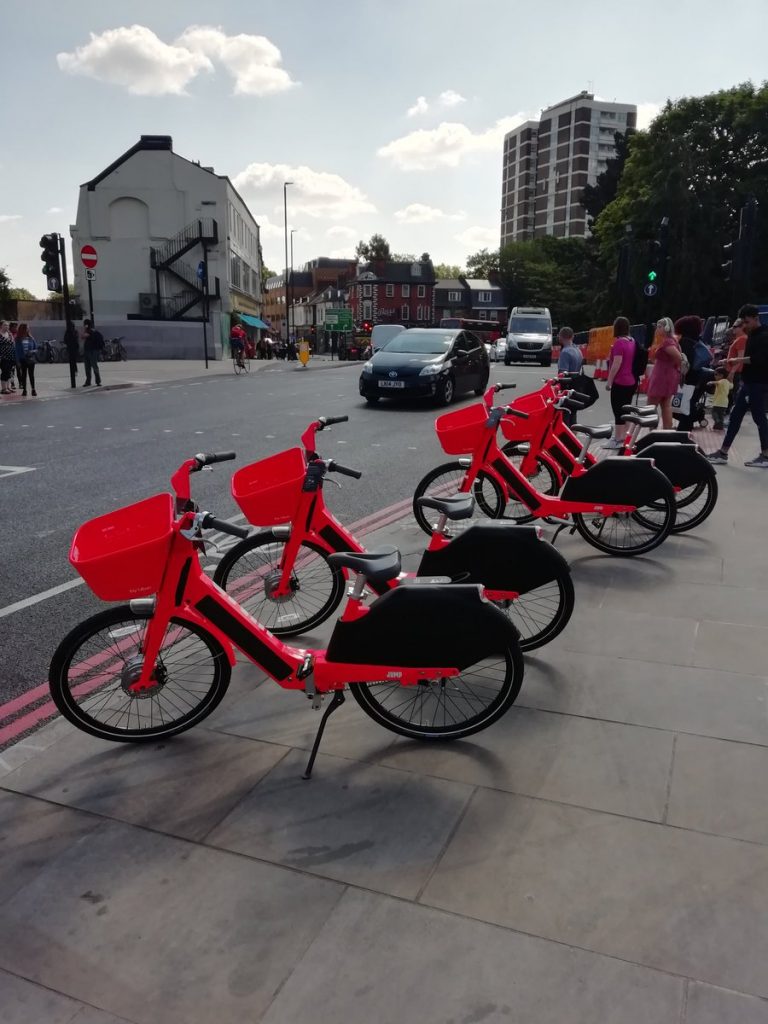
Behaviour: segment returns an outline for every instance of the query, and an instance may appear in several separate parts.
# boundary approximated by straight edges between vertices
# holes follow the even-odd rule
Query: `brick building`
[[[349,305],[352,310],[355,323],[359,325],[367,321],[372,324],[401,323],[407,326],[432,326],[435,321],[434,302],[435,274],[432,262],[427,253],[420,260],[413,263],[396,262],[389,260],[375,260],[361,267],[356,277],[349,285]]]

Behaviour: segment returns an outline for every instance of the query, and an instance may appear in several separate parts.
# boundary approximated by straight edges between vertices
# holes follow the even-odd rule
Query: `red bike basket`
[[[503,416],[501,422],[501,430],[505,440],[516,441],[526,441],[531,439],[542,426],[542,418],[551,416],[550,408],[540,393],[536,392],[520,396],[508,404],[518,411],[527,413],[529,418],[525,420],[511,416]]]
[[[233,497],[251,524],[258,526],[269,526],[289,522],[294,518],[300,500],[305,474],[305,462],[303,450],[297,447],[279,453],[239,469],[232,477],[231,490]]]
[[[484,404],[473,404],[457,411],[439,416],[435,422],[435,426],[439,442],[446,454],[456,455],[471,454],[482,442],[488,413]]]
[[[75,532],[68,559],[98,598],[107,601],[129,600],[158,593],[166,565],[171,541],[174,518],[173,500],[170,494],[163,493],[86,522]]]

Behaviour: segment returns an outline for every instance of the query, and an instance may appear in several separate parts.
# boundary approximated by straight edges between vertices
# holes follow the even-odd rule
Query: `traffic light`
[[[372,331],[372,324],[368,321],[364,321],[362,327],[362,333],[366,334],[370,334]]]
[[[61,271],[60,260],[59,237],[56,233],[44,235],[40,240],[39,244],[41,248],[41,259],[43,263],[42,271],[47,281],[48,291],[57,292],[61,290]]]

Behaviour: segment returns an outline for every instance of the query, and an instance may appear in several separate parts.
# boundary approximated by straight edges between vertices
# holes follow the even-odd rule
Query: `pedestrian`
[[[76,376],[78,372],[79,343],[77,330],[72,321],[68,321],[65,331],[63,341],[67,350],[71,384],[71,388],[76,388]]]
[[[736,361],[743,356],[747,338],[741,320],[737,317],[729,332],[729,339],[730,343],[726,355],[727,359],[734,360],[729,375],[733,388],[730,394],[730,409],[738,391],[741,380],[740,363]]]
[[[622,409],[624,405],[631,403],[637,388],[637,380],[634,373],[633,366],[636,347],[636,343],[630,334],[630,324],[626,317],[620,316],[614,321],[613,328],[614,342],[609,355],[609,369],[606,390],[610,392],[611,407],[614,415],[614,435],[604,447],[610,449],[620,449],[623,444],[628,427],[622,420]]]
[[[661,413],[661,421],[664,429],[673,429],[672,399],[680,387],[682,354],[674,332],[674,324],[670,317],[663,317],[656,323],[657,330],[661,335],[660,343],[656,351],[654,364],[649,379],[647,399],[648,404],[659,408]]]
[[[729,404],[729,398],[733,385],[729,377],[727,368],[723,366],[716,369],[713,390],[712,412],[713,418],[713,431],[724,431],[725,427],[724,423]]]
[[[703,324],[701,318],[696,315],[688,315],[677,320],[673,326],[679,338],[680,349],[688,365],[688,371],[682,379],[683,384],[692,385],[694,389],[690,399],[689,414],[678,417],[678,429],[689,432],[694,429],[695,418],[694,411],[703,396],[705,384],[702,372],[710,366],[712,361],[711,352],[701,339],[701,335]]]
[[[16,370],[15,351],[14,352],[14,360],[11,372],[9,386],[12,391],[17,390],[15,379]],[[15,343],[16,334],[18,329],[18,322],[12,320],[9,324],[9,331],[13,342]]]
[[[83,387],[90,387],[92,372],[97,386],[101,386],[101,377],[98,362],[100,353],[104,347],[104,339],[100,332],[94,328],[91,319],[85,319],[83,326],[83,349],[85,380]]]
[[[577,373],[581,371],[583,360],[582,352],[573,344],[574,332],[572,328],[566,326],[560,329],[558,339],[561,349],[558,361],[558,373]]]
[[[7,321],[3,319],[0,323],[0,394],[8,395],[12,393],[10,382],[13,369],[15,365],[15,356],[14,341]]]
[[[19,323],[14,344],[18,378],[23,398],[27,396],[27,384],[29,380],[32,396],[36,398],[37,394],[35,387],[35,372],[37,343],[30,333],[27,323]]]
[[[749,303],[739,310],[739,317],[747,338],[743,355],[725,360],[724,367],[729,370],[736,365],[741,374],[741,382],[732,409],[728,426],[723,443],[719,449],[709,455],[710,461],[716,464],[727,464],[729,450],[739,430],[748,409],[758,429],[761,452],[755,457],[745,462],[746,467],[768,469],[768,327],[761,324],[758,307]]]

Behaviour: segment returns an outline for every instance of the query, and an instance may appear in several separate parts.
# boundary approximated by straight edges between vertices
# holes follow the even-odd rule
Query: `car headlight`
[[[445,367],[443,365],[436,363],[432,363],[423,367],[419,374],[421,376],[432,376],[437,375],[443,371]]]
[[[363,365],[362,369],[362,373],[367,374],[373,374],[373,361],[368,361]]]

